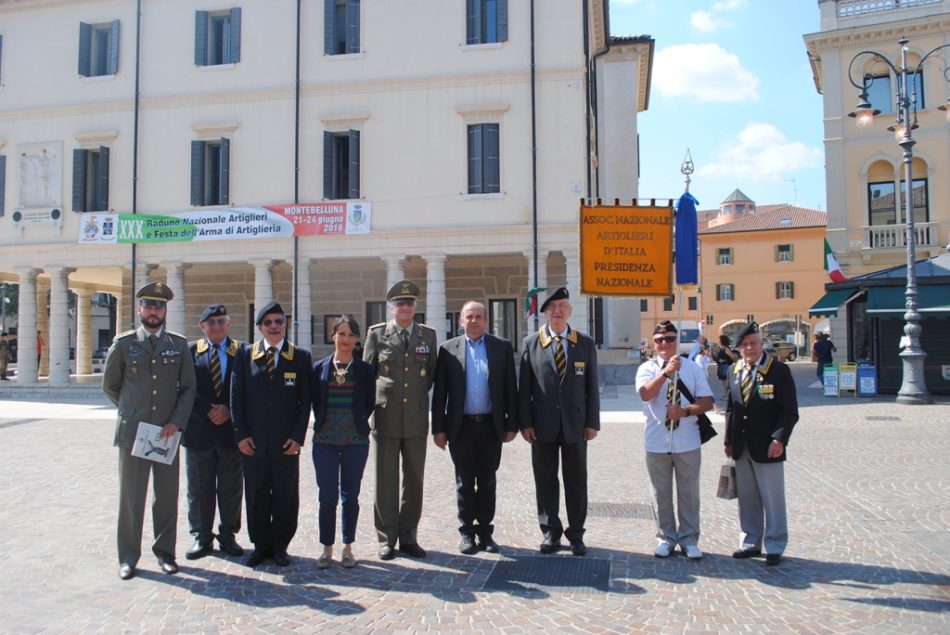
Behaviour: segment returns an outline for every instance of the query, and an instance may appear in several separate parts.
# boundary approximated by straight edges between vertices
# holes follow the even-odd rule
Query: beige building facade
[[[197,315],[210,302],[224,302],[231,312],[236,336],[253,337],[253,310],[274,297],[292,314],[295,341],[319,354],[331,350],[325,337],[326,317],[349,311],[364,325],[386,318],[387,287],[405,276],[421,286],[420,316],[444,338],[453,334],[455,317],[466,299],[478,299],[488,304],[492,331],[519,344],[534,324],[522,316],[525,292],[535,286],[567,285],[576,299],[572,322],[582,330],[599,331],[605,348],[630,346],[640,338],[632,300],[605,300],[594,319],[579,291],[578,200],[583,197],[637,197],[636,114],[647,108],[653,39],[609,37],[607,0],[584,3],[550,0],[535,10],[533,52],[531,3],[505,0],[247,2],[205,4],[191,0],[142,0],[140,32],[136,28],[136,2],[125,0],[0,0],[0,153],[4,178],[0,241],[0,279],[19,286],[19,380],[28,383],[47,373],[51,384],[69,383],[70,372],[89,373],[103,336],[92,324],[91,302],[114,297],[114,332],[133,325],[133,291],[148,280],[163,280],[177,293],[167,316],[169,328],[195,338]],[[157,215],[237,210],[328,201],[358,202],[367,212],[369,231],[293,237],[128,244],[79,244],[83,213]],[[37,366],[33,330],[42,332],[46,343]]]

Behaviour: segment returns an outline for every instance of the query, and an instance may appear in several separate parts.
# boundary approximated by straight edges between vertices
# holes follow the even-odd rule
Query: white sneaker
[[[695,560],[702,559],[703,555],[701,551],[697,546],[693,545],[689,545],[684,547],[684,551],[688,559]]]
[[[668,543],[664,542],[658,545],[654,552],[655,557],[664,558],[670,556],[671,552],[671,547]]]

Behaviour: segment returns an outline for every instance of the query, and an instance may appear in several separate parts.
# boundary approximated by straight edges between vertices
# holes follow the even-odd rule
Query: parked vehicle
[[[792,362],[796,360],[797,356],[797,347],[793,344],[779,338],[766,338],[764,345],[764,349],[781,361],[788,361]]]

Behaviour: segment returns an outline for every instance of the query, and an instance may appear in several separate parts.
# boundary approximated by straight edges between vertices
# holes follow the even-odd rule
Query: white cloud
[[[757,88],[759,81],[757,77],[742,66],[738,58],[716,44],[686,44],[667,47],[656,53],[653,72],[653,86],[661,95],[673,97],[693,97],[703,101],[734,102],[758,98]]]
[[[717,17],[706,11],[698,11],[691,14],[690,19],[692,26],[698,30],[705,33],[710,33],[730,23]]]
[[[700,166],[697,170],[697,175],[709,178],[737,181],[764,180],[775,181],[785,178],[791,173],[821,165],[823,154],[821,149],[808,146],[800,142],[789,142],[781,131],[773,125],[765,123],[749,122],[733,142],[723,146],[712,162]]]
[[[723,11],[739,9],[747,6],[747,0],[721,0],[712,4],[712,9],[716,11]]]

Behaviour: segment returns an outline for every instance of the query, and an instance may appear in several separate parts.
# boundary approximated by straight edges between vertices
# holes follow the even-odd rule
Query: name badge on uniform
[[[296,372],[284,372],[284,385],[290,387],[294,387],[296,384]]]
[[[582,361],[575,361],[574,364],[574,370],[575,376],[584,376],[586,369],[586,363]]]
[[[160,355],[163,365],[176,364],[180,364],[180,351],[174,350],[164,350]]]
[[[136,344],[131,344],[127,350],[129,356],[137,356],[141,354],[143,350],[140,346]]]

